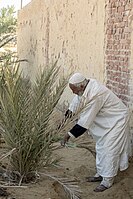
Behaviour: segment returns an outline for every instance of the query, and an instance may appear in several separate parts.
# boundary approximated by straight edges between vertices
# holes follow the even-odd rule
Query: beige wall
[[[28,59],[28,64],[23,62],[23,65],[25,72],[31,75],[33,80],[38,66],[44,66],[48,63],[55,60],[59,57],[59,61],[58,65],[61,65],[67,72],[69,68],[75,71],[80,71],[87,76],[94,77],[100,80],[100,81],[104,81],[104,26],[105,4],[104,0],[96,1],[98,0],[48,0],[34,0],[20,11],[19,10],[18,17],[18,54],[21,59]]]

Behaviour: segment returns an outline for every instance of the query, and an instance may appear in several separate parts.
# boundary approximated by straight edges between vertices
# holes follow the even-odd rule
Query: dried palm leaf
[[[73,199],[81,199],[81,193],[82,193],[78,185],[76,180],[71,180],[67,178],[64,178],[56,177],[52,175],[44,173],[41,173],[39,172],[40,175],[43,175],[48,177],[59,183],[63,188],[66,193],[66,196],[67,194],[68,198]]]

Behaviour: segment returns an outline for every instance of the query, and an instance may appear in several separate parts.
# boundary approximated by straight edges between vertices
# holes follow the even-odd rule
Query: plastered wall
[[[96,1],[98,0],[42,0],[34,0],[20,11],[19,10],[18,17],[18,52],[19,58],[28,60],[28,63],[24,62],[22,63],[25,73],[30,75],[32,79],[34,79],[39,66],[44,67],[49,63],[59,58],[58,64],[66,71],[70,70],[73,71],[78,71],[84,74],[89,77],[94,77],[103,82],[104,82],[104,25],[105,7],[104,0]]]

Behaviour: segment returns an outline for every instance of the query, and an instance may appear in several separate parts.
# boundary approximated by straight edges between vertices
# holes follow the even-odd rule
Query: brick
[[[127,4],[125,7],[125,11],[130,10],[132,9],[132,5],[131,4]]]
[[[131,28],[127,27],[125,27],[124,32],[125,33],[131,33]]]
[[[115,42],[112,40],[107,40],[108,45],[109,44],[113,44]]]
[[[119,2],[117,0],[115,3],[115,7],[118,7],[119,6]],[[120,6],[122,5],[121,3]]]
[[[123,3],[119,1],[118,4],[119,7],[123,6]]]
[[[122,71],[128,73],[129,71],[129,69],[127,68],[123,68]]]
[[[107,34],[107,39],[112,39],[112,35],[111,34]]]
[[[123,0],[122,4],[125,5],[127,4],[127,0]]]
[[[118,7],[117,11],[119,12],[117,13],[120,13],[125,11],[125,6],[122,6]]]
[[[121,39],[120,43],[122,44],[126,44],[130,45],[131,41],[132,40],[126,39]]]
[[[129,16],[130,12],[130,10],[125,10],[124,15],[125,16]]]
[[[120,35],[121,39],[125,39],[125,34],[122,34]]]
[[[125,27],[128,27],[129,26],[129,22],[127,21],[125,21]]]
[[[119,29],[119,34],[122,34],[124,32],[124,28],[119,28],[118,31]]]
[[[111,4],[111,8],[116,8],[117,7],[115,2],[112,2]]]
[[[116,7],[114,8],[113,6],[112,10],[112,14],[115,14],[117,12],[117,8]]]
[[[123,21],[128,21],[128,16],[124,16],[123,19]]]
[[[111,35],[112,34],[112,30],[108,29],[106,33],[106,34]]]
[[[113,3],[114,2],[115,4],[116,0],[110,0],[110,3]]]
[[[126,24],[123,20],[120,24],[121,29],[123,26],[124,28]]]

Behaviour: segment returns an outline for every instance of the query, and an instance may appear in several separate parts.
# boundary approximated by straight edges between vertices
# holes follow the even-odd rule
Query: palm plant
[[[28,77],[24,78],[20,71],[19,66],[10,68],[11,67],[3,67],[0,82],[0,102],[1,106],[0,117],[0,124],[2,133],[8,149],[14,151],[10,157],[10,164],[12,168],[13,173],[16,174],[19,181],[23,181],[27,180],[29,176],[34,176],[35,172],[43,162],[44,167],[48,162],[50,163],[53,146],[53,141],[56,134],[53,126],[51,121],[54,116],[54,110],[62,94],[68,80],[62,76],[61,78],[58,77],[59,73],[59,68],[56,63],[44,69],[37,77],[33,85]]]
[[[10,57],[14,57],[14,54],[16,57],[16,53],[13,52],[14,47],[16,47],[16,39],[17,41],[16,32],[17,20],[14,14],[15,14],[15,10],[14,6],[7,6],[7,8],[4,8],[0,9],[0,65],[3,65],[3,61],[4,63],[8,58],[8,60],[12,58]]]
[[[8,7],[4,7],[0,9],[0,35],[11,33],[15,33],[16,32],[16,28],[17,20],[14,14],[15,14],[15,7],[13,6],[6,6]]]

